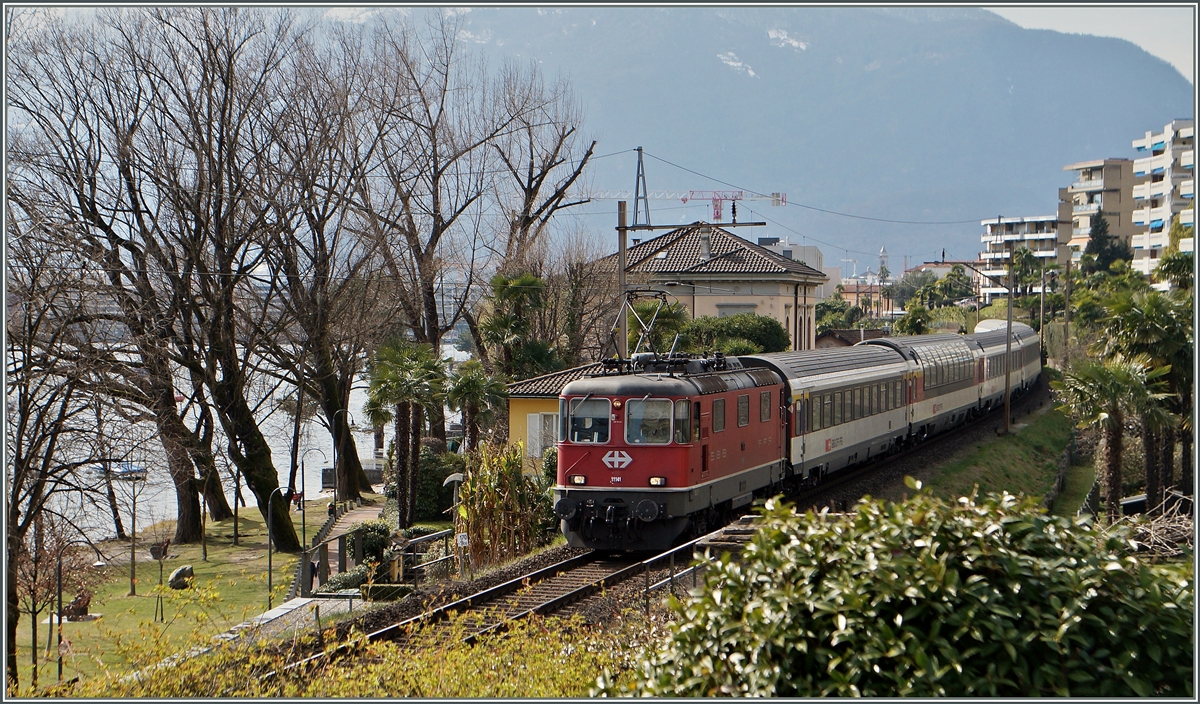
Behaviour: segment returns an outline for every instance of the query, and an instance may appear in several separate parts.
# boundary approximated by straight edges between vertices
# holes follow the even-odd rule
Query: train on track
[[[601,373],[568,383],[561,392],[558,435],[558,469],[553,508],[570,545],[603,550],[662,551],[683,538],[700,535],[724,524],[755,498],[801,491],[846,468],[896,452],[1003,405],[1008,341],[1005,322],[986,320],[973,333],[874,338],[849,347],[725,357],[643,353],[626,360],[607,360]],[[1009,359],[1011,396],[1019,396],[1035,383],[1042,369],[1038,335],[1028,326],[1014,322]]]

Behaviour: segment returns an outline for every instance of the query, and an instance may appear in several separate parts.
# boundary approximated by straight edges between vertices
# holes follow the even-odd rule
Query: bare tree
[[[367,481],[350,432],[349,394],[368,351],[393,329],[400,308],[391,301],[392,283],[378,273],[382,267],[378,240],[363,231],[361,217],[351,203],[366,178],[381,136],[374,128],[366,87],[373,79],[370,66],[364,62],[360,34],[343,31],[300,43],[288,57],[286,74],[280,79],[288,84],[288,101],[277,127],[279,156],[272,176],[282,183],[271,206],[277,225],[264,245],[272,278],[282,283],[276,302],[280,314],[273,334],[261,337],[265,355],[310,397],[317,400],[338,452],[336,498],[355,499]],[[293,441],[292,486],[293,490],[296,446]]]
[[[494,197],[503,215],[505,228],[500,272],[514,274],[530,270],[530,256],[547,232],[554,216],[562,210],[587,202],[587,198],[571,198],[571,190],[585,170],[596,144],[593,139],[581,156],[576,154],[579,128],[582,122],[582,109],[574,98],[567,82],[561,79],[548,89],[536,64],[532,62],[523,70],[514,65],[506,66],[499,78],[496,92],[507,127],[490,142],[501,165],[500,174],[494,181]]]
[[[55,499],[63,494],[81,490],[80,471],[99,458],[90,416],[91,400],[86,391],[90,370],[79,352],[78,340],[91,332],[80,320],[85,317],[86,281],[73,263],[73,253],[40,239],[36,222],[10,205],[7,209],[7,295],[5,380],[6,392],[6,593],[6,666],[10,692],[18,685],[16,639],[20,613],[18,586],[20,557],[34,524],[53,509]]]
[[[287,15],[198,8],[189,10],[101,11],[92,27],[69,29],[56,22],[13,63],[9,102],[26,121],[21,127],[31,144],[16,156],[26,168],[23,186],[30,201],[46,200],[64,218],[81,254],[108,278],[110,296],[137,347],[143,392],[149,393],[175,484],[182,527],[198,526],[198,497],[193,464],[199,444],[183,423],[175,398],[176,370],[192,384],[191,403],[212,405],[232,455],[266,516],[268,497],[279,482],[247,393],[252,386],[253,335],[269,312],[270,287],[262,290],[252,276],[263,260],[263,231],[272,227],[258,176],[273,158],[272,132],[279,101],[269,92],[270,78],[297,35]],[[280,549],[299,548],[284,502],[273,509]],[[201,475],[204,487],[220,487],[207,459]],[[197,536],[176,534],[185,543]]]

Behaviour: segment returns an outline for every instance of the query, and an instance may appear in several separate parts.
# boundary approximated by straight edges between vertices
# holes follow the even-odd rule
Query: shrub
[[[468,533],[470,558],[476,566],[500,563],[526,553],[545,542],[556,525],[549,498],[539,487],[536,479],[523,473],[523,443],[508,447],[487,445],[470,454],[464,481],[460,487],[460,503],[456,520],[456,532]]]
[[[370,565],[363,563],[343,572],[331,575],[328,580],[313,591],[324,593],[329,593],[349,589],[357,589],[367,582],[370,575]]]
[[[1105,535],[1085,520],[1046,516],[1034,503],[1007,495],[960,499],[957,505],[945,504],[924,491],[903,505],[864,500],[847,516],[807,513],[801,517],[775,499],[766,503],[760,531],[747,546],[740,563],[726,555],[708,565],[705,590],[685,605],[673,603],[680,617],[665,648],[642,666],[641,676],[627,688],[651,696],[745,695],[803,697],[828,696],[1174,696],[1193,696],[1193,596],[1191,563],[1150,564],[1130,553],[1128,533],[1119,528]],[[602,683],[602,691],[614,695],[616,686]]]
[[[422,448],[419,465],[417,493],[416,521],[444,521],[450,518],[448,511],[453,503],[453,489],[449,486],[443,486],[444,479],[451,474],[464,471],[465,459],[462,455],[444,452],[438,453],[429,448]]]
[[[383,520],[370,520],[356,523],[350,526],[349,532],[363,530],[363,547],[364,561],[380,561],[384,559],[384,555],[390,544],[391,540],[392,529],[388,523]],[[347,537],[348,549],[352,549],[352,538]]]
[[[734,344],[737,350],[759,348],[754,352],[777,352],[787,350],[791,344],[787,331],[780,322],[771,317],[749,313],[744,313],[725,317],[704,316],[693,319],[683,328],[692,350],[699,351],[714,349],[724,349],[726,342]]]

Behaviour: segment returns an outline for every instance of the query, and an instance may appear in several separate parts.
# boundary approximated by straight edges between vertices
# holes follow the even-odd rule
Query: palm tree
[[[390,415],[395,424],[395,473],[397,480],[401,527],[409,527],[415,518],[416,489],[420,455],[420,441],[425,420],[425,406],[440,402],[441,381],[444,376],[441,360],[436,358],[430,346],[397,339],[382,345],[376,352],[368,369],[369,384],[368,403],[364,410],[370,417],[379,418],[384,416],[380,409],[390,406],[394,408]]]
[[[1170,398],[1168,409],[1179,417],[1185,412],[1185,398],[1179,394],[1191,386],[1193,346],[1192,298],[1181,292],[1163,293],[1151,291],[1119,294],[1109,300],[1106,307],[1110,314],[1092,351],[1104,355],[1119,353],[1127,356],[1146,355],[1155,366],[1171,368],[1166,380]],[[1152,418],[1143,418],[1143,445],[1146,451],[1147,491],[1151,489],[1151,473],[1162,475],[1153,479],[1155,491],[1173,486],[1174,448],[1177,422],[1164,422],[1159,409],[1151,409]],[[1149,505],[1157,507],[1162,501],[1155,493]]]
[[[477,360],[468,360],[460,365],[449,378],[446,391],[446,399],[451,408],[462,411],[463,416],[464,446],[467,451],[476,449],[479,445],[480,423],[490,415],[492,409],[500,407],[508,395],[503,381],[496,377],[487,375],[481,363]]]
[[[1149,358],[1141,356],[1130,359],[1118,354],[1102,363],[1086,360],[1074,366],[1064,373],[1062,381],[1052,382],[1052,386],[1062,395],[1060,410],[1079,417],[1079,427],[1099,427],[1104,443],[1103,463],[1105,480],[1107,517],[1110,524],[1120,518],[1120,501],[1122,497],[1122,477],[1121,458],[1125,420],[1130,412],[1136,413],[1152,403],[1166,398],[1167,394],[1161,393],[1161,379],[1169,370],[1160,367],[1156,369]]]

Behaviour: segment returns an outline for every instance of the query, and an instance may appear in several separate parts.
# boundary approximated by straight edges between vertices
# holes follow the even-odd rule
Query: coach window
[[[821,430],[823,427],[821,414],[823,406],[822,396],[814,396],[810,398],[809,406],[811,414],[811,421],[807,429],[814,431]]]
[[[837,392],[833,394],[833,416],[832,425],[836,426],[842,424],[843,422],[844,392]]]
[[[671,439],[671,420],[673,404],[670,400],[661,399],[643,400],[629,400],[626,406],[626,418],[625,439],[628,444],[668,444]]]
[[[769,391],[762,391],[760,394],[760,422],[765,422],[771,420],[771,399],[772,393]]]
[[[578,443],[607,443],[609,439],[609,429],[610,403],[608,399],[590,399],[585,397],[581,399],[571,399],[569,403],[570,415],[569,424],[571,441]]]
[[[833,426],[833,394],[823,394],[822,425],[825,429]]]
[[[674,427],[674,442],[681,444],[685,444],[689,442],[690,436],[690,420],[689,416],[690,402],[686,400],[677,400],[675,404]]]
[[[749,424],[749,394],[738,395],[737,401],[738,405],[737,411],[738,415],[737,419],[738,427],[743,427]]]
[[[870,387],[871,395],[871,414],[873,415],[882,411],[880,400],[880,385],[873,385]]]
[[[725,399],[717,399],[713,401],[712,410],[712,427],[714,432],[719,432],[724,430],[725,426]]]

